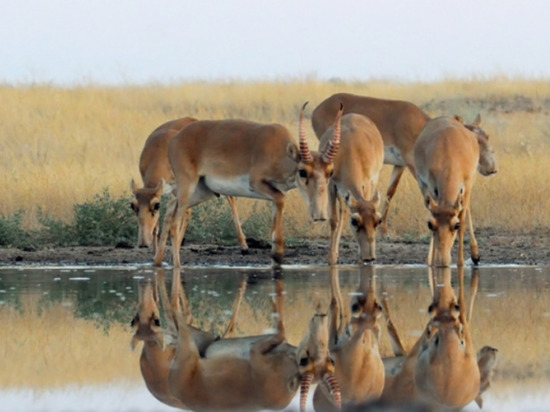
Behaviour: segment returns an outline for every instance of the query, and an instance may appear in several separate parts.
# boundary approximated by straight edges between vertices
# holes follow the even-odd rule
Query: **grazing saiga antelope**
[[[161,196],[172,191],[171,183],[175,180],[168,159],[167,147],[171,138],[185,127],[198,120],[189,116],[164,123],[155,129],[149,136],[146,141],[140,156],[139,167],[144,186],[140,188],[134,180],[131,181],[131,189],[134,196],[131,205],[138,219],[138,234],[137,247],[152,247],[155,255],[158,246],[160,205]],[[239,244],[243,253],[248,252],[248,246],[240,224],[234,198],[228,195],[227,200],[231,208]],[[186,225],[189,219],[190,210],[189,208],[182,223]],[[208,199],[203,197],[202,201]]]
[[[169,339],[165,332],[169,331],[161,327],[157,281],[160,282],[161,294],[166,293],[161,291],[164,286],[164,279],[161,272],[155,279],[155,284],[150,281],[138,284],[138,310],[130,325],[136,329],[131,341],[131,346],[133,350],[139,341],[143,341],[143,346],[140,358],[140,370],[146,386],[152,395],[160,401],[173,407],[186,408],[184,404],[172,395],[168,387],[168,376],[175,353],[175,346],[168,343]],[[193,328],[191,331],[192,337],[200,351],[204,351],[207,346],[216,340],[216,335]]]
[[[458,265],[464,265],[463,246],[466,213],[468,217],[471,257],[476,265],[480,258],[472,222],[470,206],[470,197],[478,165],[482,164],[481,158],[490,151],[488,141],[481,134],[473,132],[463,125],[459,118],[439,117],[429,121],[420,134],[414,146],[414,161],[417,181],[426,205],[432,216],[427,225],[432,233],[427,265],[446,266],[451,265],[451,249],[458,232]]]
[[[333,146],[337,145],[338,136],[333,137],[333,142],[323,153],[314,153],[304,150],[301,143],[299,149],[289,131],[280,124],[263,124],[243,120],[231,119],[212,121],[197,121],[187,126],[170,140],[168,151],[169,161],[175,177],[177,201],[173,210],[167,211],[158,250],[153,261],[155,265],[161,265],[169,228],[172,234],[173,266],[180,267],[179,245],[185,231],[179,225],[187,208],[198,201],[203,196],[210,196],[214,193],[268,200],[274,203],[274,215],[272,229],[273,246],[272,251],[272,258],[275,265],[280,265],[283,257],[283,227],[282,216],[286,192],[297,187],[310,204],[317,204],[313,199],[326,193],[326,180],[332,167]],[[311,217],[315,220],[326,220],[326,210],[309,207]]]
[[[335,363],[335,375],[340,387],[342,405],[346,408],[378,398],[383,392],[385,373],[378,346],[380,331],[379,319],[382,309],[376,300],[374,266],[370,265],[363,265],[360,270],[360,283],[357,291],[357,295],[352,301],[352,318],[347,314],[342,303],[337,267],[332,265],[330,274],[331,280],[331,294],[330,315],[331,319],[330,336],[330,351]],[[337,410],[335,406],[321,389],[317,388],[314,394],[314,407],[316,411],[332,411]]]
[[[451,286],[449,268],[438,268],[435,277],[431,268],[428,268],[433,300],[428,309],[430,318],[424,331],[410,351],[406,353],[393,323],[388,329],[390,340],[396,356],[392,358],[383,358],[387,374],[382,400],[390,404],[410,404],[417,401],[430,404],[438,409],[460,409],[473,400],[481,407],[483,403],[482,394],[489,386],[496,360],[496,349],[486,345],[476,354],[471,337],[470,326],[479,275],[476,269],[472,274],[471,297],[468,320],[465,315],[463,276],[463,267],[458,267],[459,291],[458,301]],[[388,326],[391,324],[387,302],[383,300],[383,310]]]
[[[361,114],[370,118],[378,128],[384,141],[384,163],[393,165],[393,168],[382,211],[381,227],[384,232],[388,229],[386,223],[390,202],[395,193],[400,179],[405,169],[408,168],[412,175],[416,176],[413,158],[413,147],[418,136],[430,118],[425,112],[412,103],[404,101],[381,99],[345,93],[337,93],[327,98],[316,107],[312,114],[312,125],[316,135],[319,140],[330,126],[341,104],[345,105],[344,114],[351,113]],[[484,176],[497,172],[492,152],[487,152],[480,161],[491,159],[487,164],[480,164],[480,171]],[[487,138],[486,133],[475,124],[467,125],[471,130]]]
[[[384,161],[384,142],[375,124],[366,116],[350,113],[343,116],[338,123],[338,116],[334,125],[328,128],[320,138],[319,147],[321,151],[330,144],[332,136],[336,134],[336,129],[340,128],[340,144],[333,159],[333,166],[329,186],[329,201],[331,236],[330,245],[329,264],[333,265],[338,262],[339,244],[343,228],[343,222],[348,220],[348,207],[351,214],[351,229],[358,243],[359,257],[362,262],[369,262],[376,259],[375,243],[376,235],[376,228],[382,219],[377,210],[380,202],[379,193],[375,190]],[[305,135],[303,123],[303,109],[300,119],[300,133]],[[305,136],[299,139],[305,142]]]
[[[176,351],[169,377],[170,392],[178,399],[193,410],[208,411],[254,411],[264,409],[284,409],[294,397],[299,387],[302,386],[302,394],[307,382],[302,371],[310,365],[298,361],[295,349],[286,344],[285,331],[281,313],[277,312],[277,326],[275,334],[265,336],[250,344],[248,356],[235,355],[227,352],[202,359],[182,313],[177,311],[174,315],[178,332]],[[283,288],[282,281],[276,280],[276,311],[281,311]],[[331,390],[337,390],[337,386],[332,382]],[[338,391],[333,395],[338,398]]]
[[[470,323],[465,314],[463,267],[458,267],[459,296],[457,300],[451,285],[451,273],[450,268],[436,268],[434,275],[434,299],[429,308],[431,316],[425,332],[427,338],[423,340],[414,370],[414,380],[420,397],[440,407],[458,409],[462,408],[477,398],[480,392],[480,372],[470,329]],[[476,284],[472,293],[472,306],[477,288],[477,277],[473,277]]]

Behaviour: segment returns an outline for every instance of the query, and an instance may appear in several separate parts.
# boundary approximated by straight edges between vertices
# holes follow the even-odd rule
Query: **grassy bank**
[[[550,225],[550,202],[547,193],[550,158],[550,82],[492,78],[488,79],[452,80],[427,84],[421,83],[401,84],[378,82],[360,83],[324,82],[305,80],[263,83],[189,83],[170,86],[119,87],[115,88],[84,86],[67,89],[43,85],[13,87],[0,84],[0,98],[5,104],[0,112],[1,178],[0,217],[19,215],[16,225],[27,232],[44,228],[44,216],[71,225],[75,217],[75,205],[88,203],[106,190],[113,201],[130,196],[129,183],[132,177],[139,180],[138,159],[146,137],[158,125],[168,120],[184,116],[194,116],[201,119],[242,118],[264,122],[280,122],[296,134],[299,108],[304,101],[310,101],[310,110],[332,93],[343,91],[379,97],[412,101],[433,116],[459,114],[469,121],[481,112],[483,128],[489,133],[496,152],[499,173],[486,179],[479,176],[473,190],[472,208],[476,226],[515,231],[529,231],[537,227]],[[424,236],[426,215],[416,183],[407,171],[402,180],[390,213],[389,225],[397,236]],[[296,236],[326,236],[329,228],[317,226],[311,230],[302,199],[294,190],[290,195],[286,215]],[[259,211],[265,212],[265,202],[238,198],[237,203],[245,225]],[[378,188],[384,193],[391,169],[386,165]],[[312,129],[307,129],[312,147],[317,145]]]

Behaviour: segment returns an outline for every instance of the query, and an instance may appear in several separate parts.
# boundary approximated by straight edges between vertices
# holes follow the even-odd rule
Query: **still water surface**
[[[141,380],[138,361],[141,345],[133,352],[128,348],[132,332],[129,323],[135,312],[138,282],[154,277],[156,272],[148,267],[96,268],[33,268],[0,268],[0,323],[3,329],[0,345],[0,410],[72,411],[97,410],[161,411],[174,409],[162,404],[150,395]],[[472,331],[476,349],[488,345],[498,348],[498,363],[491,387],[484,396],[484,410],[550,410],[550,345],[550,266],[534,267],[480,267],[479,289],[473,306]],[[243,278],[247,279],[247,289],[238,320],[237,335],[260,334],[269,327],[270,299],[274,287],[271,269],[198,268],[185,270],[182,275],[196,324],[205,329],[221,331],[229,318],[238,287]],[[426,310],[431,299],[426,267],[392,266],[375,266],[378,294],[386,293],[394,321],[408,349],[414,342],[427,322]],[[298,343],[316,306],[327,309],[329,300],[329,269],[325,267],[287,267],[282,272],[285,290],[284,316],[289,342]],[[346,266],[339,269],[341,287],[345,296],[352,294],[362,276],[359,267]],[[381,349],[386,355],[391,355],[387,337],[383,335]],[[466,298],[470,299],[469,282],[472,269],[466,268]],[[479,410],[473,403],[466,410]],[[172,271],[166,271],[165,275],[169,280]],[[294,410],[298,403],[293,403],[289,410]],[[453,284],[457,272],[453,268]]]

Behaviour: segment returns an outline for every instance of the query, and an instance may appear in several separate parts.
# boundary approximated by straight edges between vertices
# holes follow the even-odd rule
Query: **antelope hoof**
[[[275,267],[276,267],[280,266],[283,262],[283,254],[281,253],[276,253],[272,255],[273,265]]]
[[[478,266],[480,259],[480,255],[474,256],[472,255],[471,257],[472,261],[475,266]]]
[[[249,249],[241,249],[241,255],[246,256],[244,255],[249,255],[250,253]]]

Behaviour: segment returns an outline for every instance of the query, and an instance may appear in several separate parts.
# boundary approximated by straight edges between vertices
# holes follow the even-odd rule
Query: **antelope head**
[[[481,127],[481,117],[479,113],[472,124],[464,124],[465,127],[476,135],[480,150],[478,165],[478,172],[484,176],[488,176],[497,173],[496,161],[494,155],[494,151],[489,141],[489,136]],[[463,120],[460,117],[459,120]]]
[[[380,197],[377,191],[371,199],[366,201],[362,200],[357,201],[353,197],[349,196],[345,199],[351,213],[350,220],[351,230],[355,237],[358,243],[360,260],[365,263],[376,260],[375,244],[376,236],[376,228],[381,222],[382,217],[378,210],[380,203]]]
[[[305,411],[307,397],[311,383],[319,381],[322,388],[326,393],[327,397],[332,400],[339,408],[341,404],[341,398],[340,389],[337,381],[334,376],[334,362],[330,355],[329,348],[329,340],[328,317],[324,314],[316,313],[309,322],[308,333],[299,345],[297,349],[297,357],[299,364],[299,371],[301,376],[300,395],[300,410]]]
[[[433,236],[435,258],[434,265],[443,267],[451,265],[451,249],[461,224],[459,214],[462,209],[462,192],[460,192],[453,206],[440,205],[432,198],[430,194],[427,194],[425,200],[426,205],[432,216],[428,221],[427,225]]]
[[[162,180],[153,188],[139,188],[132,178],[131,185],[131,189],[134,195],[133,199],[130,206],[137,216],[139,228],[138,231],[138,247],[150,247],[153,243],[154,238],[160,215],[160,201],[164,188],[164,180]]]
[[[160,324],[160,318],[158,302],[158,297],[156,289],[150,281],[138,283],[138,306],[136,315],[131,322],[131,326],[135,331],[131,341],[131,348],[134,349],[138,341],[143,341],[147,343],[154,343],[162,347],[164,343],[163,336]]]
[[[332,175],[334,166],[333,162],[340,146],[340,121],[343,111],[343,104],[335,117],[332,136],[327,146],[318,152],[310,150],[306,138],[304,119],[304,112],[307,102],[303,106],[300,113],[299,130],[299,138],[300,162],[298,167],[297,186],[300,192],[308,204],[308,210],[310,215],[314,221],[323,221],[327,219],[328,196],[328,184],[329,180]]]

